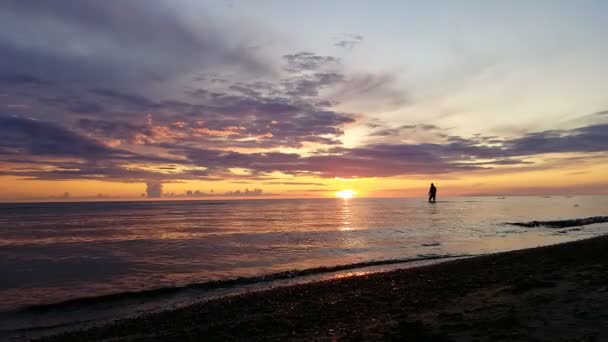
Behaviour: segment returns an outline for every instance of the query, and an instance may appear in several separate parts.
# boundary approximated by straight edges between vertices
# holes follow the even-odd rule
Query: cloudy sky
[[[608,1],[330,1],[65,0],[49,1],[1,1],[0,7],[0,201],[99,198],[263,196],[281,197],[332,196],[337,190],[352,189],[360,196],[424,196],[430,181],[438,184],[440,195],[608,193],[608,24]]]

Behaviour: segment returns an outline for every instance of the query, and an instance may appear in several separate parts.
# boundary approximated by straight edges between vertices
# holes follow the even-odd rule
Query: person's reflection
[[[439,214],[439,211],[438,206],[429,206],[428,213],[428,214],[433,216]]]

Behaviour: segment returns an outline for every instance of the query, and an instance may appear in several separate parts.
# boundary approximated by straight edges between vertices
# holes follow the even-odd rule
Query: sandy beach
[[[552,246],[523,250],[448,262],[436,265],[369,275],[280,288],[220,299],[179,309],[118,322],[107,326],[55,336],[46,340],[54,341],[238,340],[396,340],[421,341],[608,341],[608,235],[596,238]]]

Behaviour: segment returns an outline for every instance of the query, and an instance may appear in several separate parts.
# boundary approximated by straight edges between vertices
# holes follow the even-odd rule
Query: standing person
[[[437,188],[433,185],[435,184],[431,183],[430,188],[428,193],[429,197],[429,203],[434,203],[436,202],[436,198]]]

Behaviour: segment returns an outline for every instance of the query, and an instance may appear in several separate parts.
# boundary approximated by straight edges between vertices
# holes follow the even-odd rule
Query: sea
[[[552,220],[565,220],[608,215],[608,196],[474,197],[446,198],[430,204],[421,198],[281,199],[51,203],[0,203],[0,338],[16,340],[96,325],[119,319],[170,309],[223,296],[298,283],[347,277],[499,252],[559,243],[592,237],[608,233],[608,223],[562,228],[540,226],[522,227],[510,223]]]

